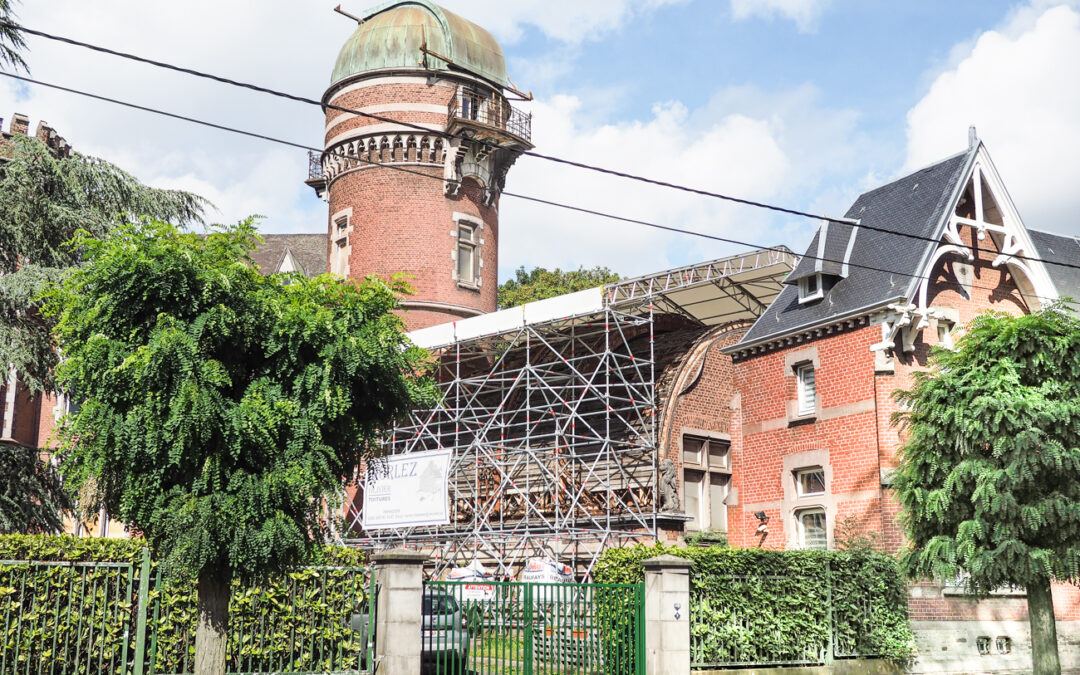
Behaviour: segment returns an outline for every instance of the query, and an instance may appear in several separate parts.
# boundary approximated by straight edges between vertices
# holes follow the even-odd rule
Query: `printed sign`
[[[543,583],[573,583],[573,571],[569,566],[549,558],[538,557],[530,559],[520,575],[520,580],[524,582]]]
[[[365,530],[373,530],[400,527],[442,525],[449,524],[448,473],[451,456],[451,451],[431,451],[398,455],[387,458],[368,474],[364,491],[363,526]]]
[[[494,600],[496,596],[495,591],[495,587],[493,584],[471,583],[467,583],[462,590],[461,596],[463,600],[484,601]]]

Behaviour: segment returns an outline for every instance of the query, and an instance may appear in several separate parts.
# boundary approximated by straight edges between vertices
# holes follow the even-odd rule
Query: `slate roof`
[[[796,280],[814,267],[818,253],[820,229],[799,265],[785,281],[786,287],[733,349],[777,337],[896,300],[910,297],[916,287],[917,277],[938,244],[860,227],[851,250],[847,277],[839,279],[822,300],[799,305]],[[937,239],[948,210],[958,193],[980,146],[980,145],[862,194],[848,210],[844,217],[859,219],[862,225]],[[834,262],[822,262],[825,271],[837,269],[844,259],[850,226],[846,229],[830,221],[823,256]]]
[[[250,254],[262,273],[269,274],[277,271],[285,257],[286,252],[290,252],[304,275],[310,277],[319,275],[327,272],[327,234],[263,234],[264,243]]]
[[[1068,263],[1073,265],[1080,264],[1080,241],[1074,236],[1057,234],[1028,229],[1028,232],[1038,251],[1037,256],[1051,263],[1062,262]],[[1054,264],[1046,264],[1045,267],[1059,295],[1069,297],[1075,300],[1080,300],[1080,269]]]

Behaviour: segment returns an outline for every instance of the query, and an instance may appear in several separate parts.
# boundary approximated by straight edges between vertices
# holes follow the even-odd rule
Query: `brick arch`
[[[731,421],[728,407],[735,393],[735,387],[732,375],[731,357],[720,353],[719,348],[736,343],[752,325],[753,321],[736,321],[705,330],[692,341],[679,357],[661,370],[656,383],[658,407],[658,459],[670,458],[680,464],[678,437],[683,426],[701,429],[716,427],[713,431],[730,434]],[[717,398],[709,401],[709,396],[718,391],[723,393]],[[664,340],[664,336],[657,336],[658,343]]]

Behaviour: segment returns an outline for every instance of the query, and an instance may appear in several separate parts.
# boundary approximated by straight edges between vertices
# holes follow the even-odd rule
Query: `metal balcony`
[[[448,111],[448,126],[454,126],[458,124],[483,132],[485,136],[501,136],[506,140],[517,141],[531,147],[531,113],[526,113],[513,107],[503,99],[484,96],[478,93],[460,89],[456,96],[451,100]]]

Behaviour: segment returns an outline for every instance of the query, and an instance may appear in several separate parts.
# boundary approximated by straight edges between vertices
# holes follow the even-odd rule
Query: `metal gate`
[[[422,598],[422,651],[425,668],[441,675],[644,675],[644,586],[640,584],[603,584],[426,582]]]

